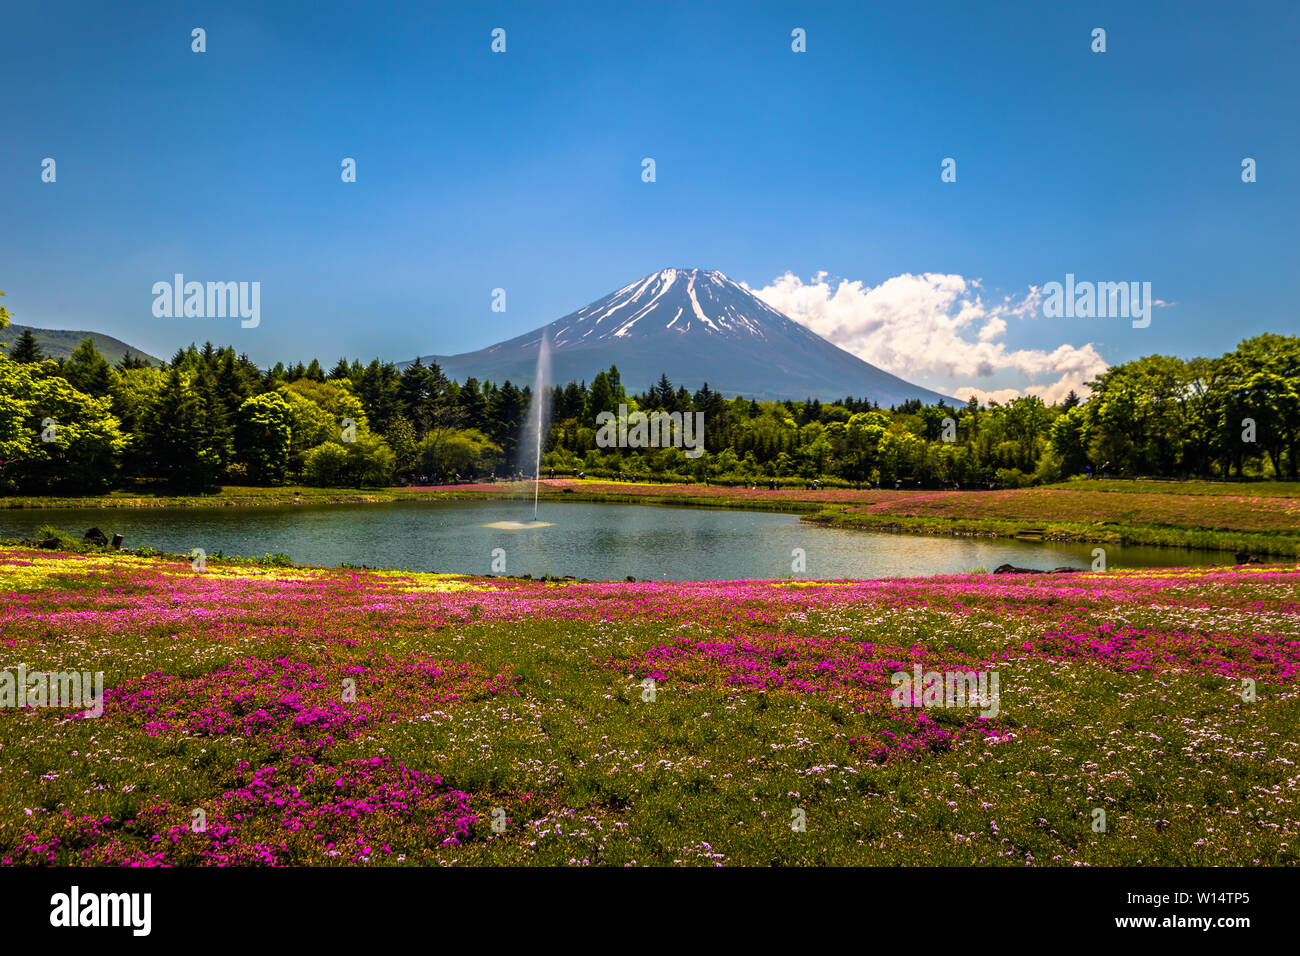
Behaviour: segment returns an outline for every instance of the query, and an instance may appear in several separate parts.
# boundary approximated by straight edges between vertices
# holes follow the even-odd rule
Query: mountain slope
[[[161,364],[158,359],[113,337],[100,333],[84,331],[43,329],[12,324],[0,331],[0,342],[5,342],[4,349],[6,355],[24,330],[29,328],[47,358],[67,358],[87,338],[92,338],[96,348],[110,364],[115,365],[128,350],[135,355],[148,361],[155,366]]]
[[[771,307],[718,271],[664,269],[629,285],[543,327],[476,352],[421,358],[439,363],[447,374],[460,381],[469,376],[501,382],[531,383],[535,375],[539,342],[544,331],[551,345],[551,382],[590,381],[597,372],[615,363],[629,392],[642,390],[666,373],[674,383],[695,389],[705,382],[723,394],[768,399],[866,397],[886,407],[915,397],[930,405],[945,396],[909,383],[846,352]]]

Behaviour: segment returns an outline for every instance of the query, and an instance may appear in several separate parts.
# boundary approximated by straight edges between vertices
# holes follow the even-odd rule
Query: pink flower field
[[[57,707],[0,707],[0,860],[9,864],[252,865],[297,864],[718,864],[735,863],[1284,864],[1298,861],[1296,763],[1300,758],[1300,568],[1290,566],[1017,576],[965,575],[893,580],[586,583],[220,564],[198,573],[183,561],[0,550],[0,664],[11,670],[104,672],[103,716]],[[896,705],[891,674],[923,670],[999,674],[998,710]],[[1095,808],[1109,820],[1104,833],[1092,829]],[[795,810],[807,815],[806,832],[790,827]]]

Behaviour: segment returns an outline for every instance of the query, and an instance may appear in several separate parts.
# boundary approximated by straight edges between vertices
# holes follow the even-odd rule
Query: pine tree
[[[586,407],[584,411],[584,423],[589,427],[596,427],[597,416],[604,412],[609,412],[617,414],[618,399],[615,391],[611,384],[608,373],[601,371],[595,377],[587,397]]]
[[[513,452],[517,444],[523,418],[527,410],[525,399],[522,393],[507,380],[501,387],[494,392],[487,410],[487,422],[490,436],[506,453],[507,461],[513,461]]]
[[[40,362],[46,357],[30,328],[25,328],[9,350],[9,356],[14,362],[29,363]]]
[[[151,472],[176,488],[201,489],[213,483],[221,472],[221,455],[210,431],[211,421],[203,400],[181,371],[173,365],[162,389],[143,417],[140,437],[151,463]]]
[[[413,424],[419,438],[429,429],[424,414],[429,398],[430,376],[429,371],[418,357],[403,370],[400,377],[398,392],[400,407],[400,414]]]
[[[465,427],[477,429],[481,431],[487,431],[485,417],[487,402],[480,390],[478,380],[470,376],[460,389],[457,398],[458,404],[461,410]]]
[[[151,363],[142,357],[135,354],[129,347],[114,368],[120,372],[151,367]]]
[[[228,412],[217,377],[206,371],[198,376],[195,383],[197,396],[201,404],[204,438],[201,458],[199,479],[202,486],[218,483],[233,458],[233,430],[234,412]]]
[[[381,363],[376,358],[365,369],[362,375],[358,396],[362,402],[372,429],[381,433],[386,431],[394,415],[400,412],[400,391],[401,376],[393,363]]]
[[[223,412],[227,422],[234,423],[238,409],[253,391],[231,349],[223,355],[217,368],[215,384],[215,393],[222,406]]]
[[[661,373],[660,380],[653,389],[656,394],[657,403],[658,407],[665,409],[671,409],[673,404],[674,394],[674,390],[670,381],[665,373]]]

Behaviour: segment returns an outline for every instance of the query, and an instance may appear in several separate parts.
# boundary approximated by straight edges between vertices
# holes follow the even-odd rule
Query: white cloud
[[[1062,344],[1053,350],[1009,349],[1003,341],[1010,319],[1024,319],[1041,314],[1042,290],[1031,286],[1023,297],[1007,296],[992,305],[983,301],[978,280],[935,273],[898,275],[872,288],[859,281],[840,280],[833,289],[824,271],[807,283],[788,272],[753,294],[828,340],[872,364],[907,379],[928,378],[930,386],[959,398],[978,397],[1003,401],[1024,394],[1040,395],[1048,404],[1064,397],[1071,389],[1086,395],[1085,383],[1109,367],[1090,342],[1081,346]],[[1021,388],[986,388],[977,383],[994,378],[1022,380]]]

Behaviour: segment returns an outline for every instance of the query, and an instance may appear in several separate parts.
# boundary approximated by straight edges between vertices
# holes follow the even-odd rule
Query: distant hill
[[[44,329],[20,325],[15,323],[0,331],[0,341],[4,342],[6,354],[23,331],[29,328],[47,357],[52,359],[67,358],[87,338],[91,338],[99,352],[114,366],[128,350],[156,366],[162,364],[159,359],[143,351],[108,335],[89,331]]]

